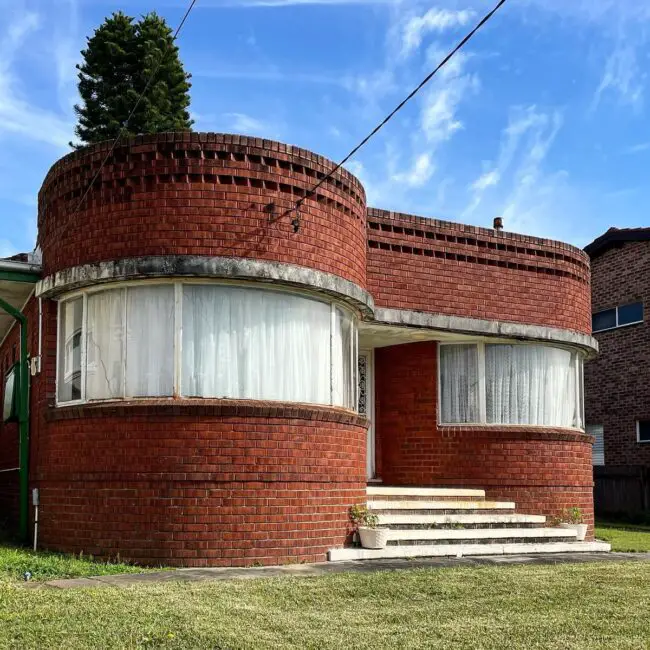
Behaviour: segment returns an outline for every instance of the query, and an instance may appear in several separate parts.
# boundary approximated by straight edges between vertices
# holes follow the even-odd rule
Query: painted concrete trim
[[[559,343],[578,347],[585,351],[590,358],[596,356],[598,352],[598,341],[591,336],[570,330],[518,323],[487,320],[433,313],[385,308],[375,308],[375,321],[389,325],[448,331],[485,336]]]
[[[241,280],[251,280],[307,289],[332,297],[338,298],[357,308],[365,317],[373,317],[374,303],[371,295],[355,283],[336,275],[297,265],[263,260],[242,258],[169,255],[139,257],[82,265],[66,269],[46,277],[37,284],[36,296],[48,298],[89,286],[117,281],[126,281],[135,279],[184,277]]]

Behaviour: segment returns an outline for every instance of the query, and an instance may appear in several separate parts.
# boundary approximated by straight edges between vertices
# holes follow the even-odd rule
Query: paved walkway
[[[348,572],[370,572],[402,569],[521,564],[544,565],[591,562],[637,561],[650,561],[650,553],[578,553],[521,555],[483,556],[460,558],[425,558],[415,559],[356,561],[291,565],[267,567],[232,568],[193,568],[138,574],[128,574],[71,579],[53,580],[42,583],[32,582],[23,584],[31,588],[55,588],[62,589],[84,587],[126,587],[139,584],[170,582],[192,582],[237,579],[248,579],[289,576],[296,577],[309,577]]]

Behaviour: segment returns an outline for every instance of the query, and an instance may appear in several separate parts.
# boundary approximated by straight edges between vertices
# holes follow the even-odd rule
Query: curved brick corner
[[[327,549],[342,545],[346,534],[349,505],[365,500],[366,420],[337,408],[212,400],[206,404],[197,401],[188,405],[145,403],[64,408],[50,411],[47,439],[39,448],[35,484],[41,491],[40,541],[45,547],[106,557],[118,555],[140,563],[194,566],[217,566],[324,561]]]
[[[172,133],[136,137],[125,141],[113,151],[82,204],[81,199],[108,152],[111,142],[90,146],[63,158],[50,169],[39,194],[39,240],[43,253],[45,276],[78,265],[142,256],[186,255],[247,257],[296,264],[337,275],[366,288],[366,216],[365,193],[359,181],[347,171],[340,169],[311,196],[305,194],[335,166],[331,161],[302,149],[262,139],[207,133]],[[286,214],[301,199],[305,199],[299,212],[300,230],[294,234],[291,222],[296,213]]]

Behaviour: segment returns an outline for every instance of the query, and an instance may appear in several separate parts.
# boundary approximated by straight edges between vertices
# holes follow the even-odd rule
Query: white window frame
[[[605,312],[615,310],[616,323],[613,327],[609,327],[596,330],[592,330],[592,333],[597,333],[631,326],[643,323],[643,317],[639,320],[623,324],[619,324],[619,308],[637,304],[641,304],[643,313],[645,313],[645,307],[642,300],[628,303],[610,308],[597,311],[592,314],[592,320],[595,315]]]
[[[331,406],[356,412],[358,407],[358,326],[359,314],[348,304],[334,298],[325,300],[322,295],[306,291],[270,285],[233,281],[217,281],[206,278],[189,278],[185,279],[163,279],[117,282],[88,287],[68,294],[58,299],[57,313],[56,360],[55,387],[55,407],[62,407],[109,402],[186,399],[221,399],[186,397],[182,395],[182,318],[183,286],[188,285],[206,285],[229,286],[235,288],[245,288],[291,295],[330,305],[330,353],[329,357],[330,377],[330,400],[328,404],[314,403],[315,406]],[[125,290],[131,287],[156,286],[174,285],[174,329],[173,344],[174,366],[174,382],[172,395],[166,396],[136,397],[126,396],[122,397],[88,400],[86,394],[87,354],[87,306],[88,296],[105,291]],[[81,399],[64,401],[59,401],[61,331],[61,311],[66,302],[82,298],[81,367]],[[332,359],[334,326],[338,307],[351,317],[352,334],[350,338],[350,366],[352,385],[352,408],[333,403],[334,387],[334,375]],[[124,373],[126,373],[126,352],[123,356]],[[125,312],[127,301],[125,296],[124,305]],[[126,328],[126,313],[123,320]],[[244,399],[232,397],[227,399]]]
[[[576,375],[576,401],[580,427],[560,427],[564,429],[570,429],[583,432],[585,424],[584,407],[584,365],[580,363],[581,359],[584,363],[584,355],[576,349],[559,345],[553,346],[533,341],[527,342],[508,340],[476,340],[466,339],[468,340],[444,341],[439,341],[437,347],[437,424],[441,427],[520,427],[538,427],[547,425],[510,424],[494,423],[487,422],[487,415],[486,400],[487,396],[485,368],[485,345],[531,345],[563,349],[575,353],[574,367]],[[479,390],[478,401],[478,410],[480,421],[474,422],[443,422],[441,418],[442,413],[441,347],[454,345],[473,345],[477,347],[477,363]]]
[[[650,440],[641,440],[640,437],[640,420],[636,420],[635,422],[636,436],[636,440],[638,444],[650,444]],[[644,419],[643,421],[648,421]]]

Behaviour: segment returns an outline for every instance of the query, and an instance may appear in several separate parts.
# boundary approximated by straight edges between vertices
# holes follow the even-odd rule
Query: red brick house
[[[607,549],[593,540],[591,438],[583,430],[582,362],[597,351],[591,332],[589,261],[585,252],[558,242],[368,208],[360,181],[340,169],[312,195],[307,192],[334,167],[332,162],[303,149],[259,139],[202,132],[136,137],[114,149],[95,184],[88,186],[109,149],[104,143],[69,154],[51,167],[39,195],[38,239],[43,266],[16,269],[20,262],[0,262],[0,297],[26,314],[25,329],[0,319],[5,421],[0,426],[0,513],[32,530],[27,490],[38,488],[40,499],[39,545],[49,548],[125,557],[142,562],[195,565],[247,564],[371,557]],[[391,530],[388,548],[377,552],[344,547],[349,538],[348,507],[367,501]],[[30,371],[29,436],[20,458],[13,396],[21,330],[26,332]],[[578,505],[589,525],[588,542],[577,543],[574,531],[545,527],[545,517]]]
[[[650,298],[650,228],[621,229],[612,228],[584,248],[591,258],[592,286],[593,332],[600,345],[600,355],[585,367],[586,417],[589,432],[596,436],[594,459],[596,508],[603,513],[632,513],[650,510],[650,387],[644,379],[645,352],[650,350],[650,327],[645,315],[645,306]]]

